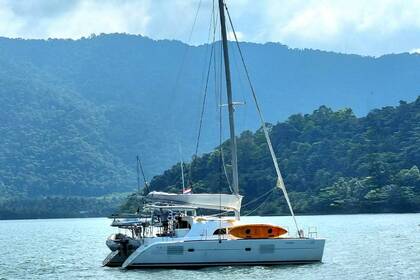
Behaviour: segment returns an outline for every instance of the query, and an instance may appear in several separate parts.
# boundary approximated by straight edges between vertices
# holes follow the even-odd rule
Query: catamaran
[[[223,0],[218,0],[218,5],[225,75],[230,138],[232,173],[232,194],[223,194],[169,193],[152,191],[147,194],[143,211],[150,214],[144,217],[137,215],[122,217],[113,217],[112,226],[127,230],[129,234],[113,234],[106,240],[111,252],[103,262],[104,266],[120,266],[124,268],[157,267],[176,267],[238,265],[304,264],[322,261],[325,239],[308,235],[299,227],[290,201],[286,189],[265,123],[252,86],[251,89],[264,133],[268,148],[270,152],[277,176],[277,187],[281,189],[283,193],[296,229],[296,236],[292,236],[287,229],[279,225],[263,223],[245,223],[240,218],[242,198],[239,191],[238,168],[234,115],[234,104],[232,94],[225,10],[230,20],[229,12]],[[224,215],[197,215],[198,209],[223,211]]]

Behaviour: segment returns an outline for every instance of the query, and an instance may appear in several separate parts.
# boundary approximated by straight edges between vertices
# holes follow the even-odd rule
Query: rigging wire
[[[222,145],[223,141],[223,112],[221,104],[222,104],[222,88],[221,83],[222,85],[222,79],[220,79],[219,96],[218,108],[219,116],[219,194],[219,203],[220,207],[219,212],[220,217],[223,215],[222,214],[222,185],[223,175],[226,175],[224,165],[224,160],[222,155],[223,149]],[[221,241],[221,235],[222,219],[220,218],[219,223],[219,237],[220,235],[219,244]],[[217,96],[217,85],[215,80],[215,93]],[[220,56],[220,65],[222,65],[222,60]],[[232,192],[232,190],[228,179],[228,184]],[[215,70],[216,68],[216,60],[215,62]],[[215,76],[216,78],[217,74],[215,71]],[[214,0],[213,1],[213,7],[214,5]],[[221,70],[220,73],[222,72]]]
[[[256,198],[248,202],[243,205],[242,206],[244,207],[249,205],[259,200],[265,196],[270,194],[275,191],[276,188],[272,188],[270,189]]]
[[[222,150],[223,132],[223,121],[222,116],[223,118],[222,112],[222,108],[223,107],[219,106],[219,155],[219,204],[220,206],[219,211],[220,217],[222,214],[222,190],[223,166]],[[222,222],[220,218],[219,223],[219,244],[221,241],[221,226]],[[219,94],[219,103],[223,102],[222,101],[222,94]],[[213,2],[214,4],[214,0],[213,0]]]
[[[214,8],[213,6],[212,13],[210,19],[209,33],[208,36],[208,42],[210,42],[210,38],[213,37],[210,52],[210,56],[206,73],[205,83],[202,104],[200,114],[198,131],[196,141],[195,149],[192,160],[189,167],[189,172],[188,181],[191,188],[192,186],[192,172],[195,158],[197,158],[200,140],[201,138],[202,128],[207,97],[209,81],[211,69],[212,59],[214,55],[215,26],[212,33],[212,26],[216,24],[214,24],[215,21]],[[206,53],[205,57],[207,57],[208,49],[209,44],[207,44],[206,49]],[[204,79],[204,72],[203,74],[203,81]]]
[[[209,84],[212,65],[213,64],[214,77],[215,87],[216,105],[219,104],[217,108],[219,116],[219,124],[220,128],[219,143],[219,147],[221,160],[221,164],[223,167],[223,172],[230,190],[233,192],[226,167],[222,143],[223,137],[223,125],[222,123],[223,117],[221,105],[222,103],[222,70],[218,71],[217,70],[218,63],[216,57],[216,32],[218,24],[218,18],[216,15],[215,9],[214,0],[213,1],[213,6],[211,20],[211,26],[209,30],[209,40],[211,27],[213,27],[212,37],[212,41],[208,66],[207,71],[200,115],[198,131],[193,159],[190,165],[189,172],[189,182],[192,186],[192,174],[194,159],[197,157],[201,138],[204,118],[205,109],[207,101],[207,96],[209,88]],[[220,50],[220,69],[222,69],[222,50]],[[217,75],[220,72],[220,77],[218,80]],[[222,47],[221,43],[219,47]]]
[[[221,38],[219,38],[220,46],[219,53],[220,55],[218,59],[219,63],[217,64],[216,57],[215,55],[214,60],[214,74],[215,86],[216,108],[219,114],[219,118],[221,138],[224,139],[223,132],[223,112],[222,108],[223,100],[223,56],[222,57],[223,51],[223,47],[221,42]],[[227,171],[225,158],[224,156],[223,143],[220,143],[219,148],[220,146],[220,154],[222,161],[223,170],[230,192],[234,193],[229,176]],[[219,65],[219,70],[217,70],[217,65]],[[216,44],[216,39],[213,43]],[[220,74],[218,79],[217,74]],[[217,29],[217,26],[214,27]]]
[[[202,4],[202,0],[200,0],[197,6],[194,17],[190,32],[189,32],[187,40],[185,44],[185,48],[183,52],[179,67],[176,74],[173,88],[170,92],[168,100],[176,100],[176,94],[179,87],[181,77],[185,67],[191,46],[190,47],[192,37],[197,21],[200,9]],[[175,102],[170,102],[168,108],[166,111],[168,115],[167,120],[172,123],[172,127],[177,127],[176,123],[177,119],[177,114],[172,114],[174,107]],[[180,144],[179,139],[177,129],[175,129],[175,138],[178,145]],[[207,48],[206,51],[207,53]]]
[[[183,72],[186,61],[187,55],[190,49],[190,45],[193,32],[194,31],[198,16],[201,7],[202,1],[203,0],[200,0],[196,11],[192,26],[189,34],[188,39],[185,46],[185,50],[182,57],[181,64],[177,73],[175,81],[175,85],[172,91],[172,95],[173,95],[178,86],[181,75],[182,71]]]
[[[233,48],[231,52],[230,51],[231,57],[231,61],[233,61],[232,66],[235,66],[238,71],[237,80],[235,84],[237,87],[236,93],[240,93],[240,98],[242,99],[240,105],[247,105],[247,101],[246,97],[244,93],[245,83],[242,76],[239,72],[241,68],[238,61],[237,54]],[[243,110],[241,110],[242,114],[236,114],[236,120],[240,131],[241,128],[245,128],[246,121],[247,115],[247,110],[248,106],[243,106]],[[233,30],[230,28],[230,24],[226,26],[228,34],[233,34]],[[233,75],[236,72],[232,72]]]
[[[241,206],[244,207],[245,207],[259,200],[264,197],[273,193],[276,189],[277,188],[273,188],[262,194],[256,198],[248,202]],[[226,211],[222,213],[221,213],[222,215],[233,211]],[[209,215],[212,216],[216,216],[220,214],[213,214],[215,215]],[[255,212],[255,209],[254,209],[250,211],[253,212]],[[257,208],[261,206],[260,204]],[[262,202],[265,203],[265,202],[266,201]]]
[[[140,193],[140,172],[141,172],[143,179],[144,185],[144,189],[145,187],[146,192],[149,192],[150,191],[148,182],[147,181],[143,168],[142,164],[140,160],[140,158],[137,154],[136,158],[137,166],[137,177],[138,189],[138,193]]]
[[[264,133],[269,149],[277,175],[278,179],[276,185],[282,190],[287,203],[299,236],[301,235],[294,213],[293,209],[291,205],[281,173],[278,164],[277,159],[275,155],[265,122],[258,102],[254,88],[251,81],[250,77],[239,43],[230,15],[229,11],[225,3],[224,6],[227,13],[230,24],[231,25],[236,44],[239,52],[246,75],[252,94],[262,126]]]
[[[254,213],[269,201],[269,200],[272,196],[274,192],[275,189],[273,188],[269,193],[264,201],[254,209],[251,211],[245,214],[244,216],[249,216]]]
[[[217,84],[217,80],[216,59],[214,63],[215,82],[215,86],[216,104],[218,111],[219,109],[220,118],[223,122],[223,112],[222,108],[223,102],[223,97],[222,93],[223,89],[223,55],[222,57],[223,51],[223,47],[220,38],[220,46],[219,55],[220,53],[219,62],[219,84]],[[220,150],[223,168],[224,173],[229,189],[233,194],[234,192],[230,179],[227,171],[225,158],[224,155],[223,145],[220,145]],[[221,128],[222,138],[224,138],[223,135],[223,128]],[[216,97],[219,96],[219,98]],[[221,125],[223,124],[222,122]]]
[[[233,189],[231,185],[229,177],[227,172],[226,165],[224,157],[223,147],[221,144],[220,149],[221,156],[222,162],[223,170],[225,177],[227,181],[228,186],[230,191],[233,193]]]
[[[181,146],[179,143],[178,146],[180,157],[181,176],[182,184],[182,190],[184,194],[185,191],[185,185],[184,170],[184,166],[182,152]]]
[[[206,81],[205,85],[204,94],[202,102],[202,106],[200,116],[199,126],[197,138],[196,143],[195,151],[194,155],[197,156],[198,152],[200,139],[201,135],[203,121],[205,109],[206,102],[208,89],[210,75],[211,67],[211,62],[213,57],[214,49],[214,43],[213,43],[211,49],[210,54],[209,62],[207,72]],[[214,37],[213,38],[213,42],[214,42]]]

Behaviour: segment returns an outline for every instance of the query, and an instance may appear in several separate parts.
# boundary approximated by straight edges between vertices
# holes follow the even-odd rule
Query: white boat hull
[[[278,238],[274,239],[248,239],[202,240],[180,241],[156,242],[149,245],[139,247],[134,253],[129,256],[122,266],[124,268],[149,267],[175,267],[198,266],[245,265],[297,264],[319,262],[322,260],[323,252],[325,243],[325,239],[287,238]]]

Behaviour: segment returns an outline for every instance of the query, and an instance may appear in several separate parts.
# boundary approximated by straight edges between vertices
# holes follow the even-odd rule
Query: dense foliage
[[[23,69],[14,64],[10,64],[6,68],[4,62],[0,67],[0,136],[0,200],[9,197],[29,197],[50,195],[81,196],[98,196],[118,191],[133,190],[126,185],[130,174],[119,158],[112,154],[108,145],[104,141],[106,121],[100,112],[91,108],[89,103],[72,93],[50,85],[46,85],[39,76],[33,74],[30,68]]]
[[[147,175],[151,176],[160,173],[180,159],[176,151],[180,142],[185,157],[193,154],[201,106],[209,49],[209,45],[189,46],[180,42],[164,40],[157,41],[144,37],[125,34],[103,34],[77,40],[52,39],[48,40],[28,40],[0,38],[0,64],[4,60],[12,61],[19,69],[36,76],[49,87],[53,85],[63,91],[76,93],[69,98],[77,97],[75,102],[88,104],[78,111],[95,111],[97,125],[104,128],[100,140],[108,145],[109,151],[117,157],[127,166],[132,166],[137,153],[141,154]],[[388,105],[395,105],[400,100],[412,101],[418,94],[418,82],[420,78],[420,55],[408,54],[388,55],[376,58],[342,54],[306,49],[291,49],[284,45],[271,43],[264,44],[242,43],[242,47],[254,85],[258,93],[267,121],[276,122],[296,113],[307,113],[322,105],[335,109],[347,107],[362,115],[372,109]],[[219,143],[218,137],[214,137],[216,104],[214,96],[208,96],[200,151],[209,151]],[[233,87],[236,101],[252,102],[246,86],[243,70],[238,68],[239,58],[236,48],[231,44]],[[247,129],[254,130],[259,127],[258,120],[251,105],[237,109],[237,124],[240,131]],[[3,84],[2,94],[14,95],[15,85]],[[209,93],[213,92],[214,81],[210,80]],[[0,103],[0,110],[9,105]],[[49,107],[38,107],[43,112]],[[27,83],[22,78],[21,86]]]
[[[0,218],[16,217],[73,216],[81,211],[98,214],[103,212],[90,210],[89,205],[118,206],[96,203],[99,198],[117,192],[130,192],[136,188],[135,175],[135,155],[140,154],[148,177],[162,172],[179,159],[178,144],[182,147],[184,159],[190,157],[194,150],[203,93],[203,75],[207,67],[209,45],[191,46],[175,41],[155,41],[145,37],[122,34],[106,34],[77,40],[29,40],[0,38]],[[332,53],[313,50],[295,50],[279,44],[262,44],[242,43],[244,54],[268,121],[276,121],[298,112],[308,112],[322,104],[336,108],[351,107],[359,114],[365,114],[369,109],[396,103],[399,99],[412,100],[417,96],[420,77],[420,55],[410,54],[389,55],[377,58]],[[257,170],[247,169],[241,164],[242,180],[260,184],[257,189],[264,188],[272,183],[273,178],[262,140],[259,135],[245,132],[240,140],[249,142],[251,154],[240,151],[244,163],[258,158]],[[208,96],[199,151],[209,151],[218,144],[215,97]],[[219,174],[206,172],[218,168],[218,158],[214,153],[196,159],[197,167],[193,171],[195,178],[195,190],[206,190],[208,181],[218,180]],[[293,150],[297,147],[280,144],[278,146],[280,158],[291,160],[282,162],[291,189],[297,191],[306,190],[300,179],[291,178],[307,171],[295,169],[292,156],[285,149]],[[236,101],[250,101],[245,89],[243,73],[238,68],[237,54],[232,44],[233,83]],[[259,124],[249,105],[237,109],[238,130],[256,129]],[[300,159],[307,148],[315,156],[314,146],[298,139],[298,143],[304,143],[295,157]],[[62,205],[62,210],[48,214],[49,205]],[[344,178],[365,178],[358,173],[343,174]],[[257,171],[260,167],[267,170],[263,182]],[[209,93],[214,92],[215,81],[210,80]],[[330,178],[321,171],[316,178]],[[327,182],[329,186],[339,179],[335,178]],[[401,168],[411,170],[412,165]]]
[[[287,121],[271,126],[271,136],[290,196],[297,213],[343,213],[420,211],[420,96],[414,103],[401,102],[398,107],[386,107],[372,111],[365,117],[357,118],[350,109],[334,111],[329,108],[322,106],[311,114],[301,115],[292,115]],[[241,192],[245,197],[244,203],[260,196],[275,186],[276,178],[263,133],[260,129],[257,133],[243,132],[238,139],[238,150]],[[220,152],[217,150],[194,159],[187,167],[192,171],[189,180],[192,184],[194,192],[228,192],[226,180],[220,176]],[[152,180],[151,189],[178,192],[181,188],[180,165],[178,164]],[[287,207],[278,190],[257,210],[258,214],[270,214],[287,213]],[[245,207],[245,212],[253,209],[264,201],[260,200]],[[224,142],[223,147],[226,158],[229,158],[229,142]]]

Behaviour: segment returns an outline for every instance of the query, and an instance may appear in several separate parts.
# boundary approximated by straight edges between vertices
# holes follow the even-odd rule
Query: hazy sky
[[[311,48],[376,56],[381,54],[420,51],[420,0],[255,0],[228,0],[227,3],[237,30],[241,40],[255,42],[279,42],[295,48]],[[28,38],[78,38],[92,34],[119,32],[144,35],[157,39],[178,39],[187,43],[197,7],[201,4],[199,0],[49,0],[0,0],[0,36]],[[202,0],[195,29],[190,43],[198,44],[207,42],[207,38],[212,0]]]

